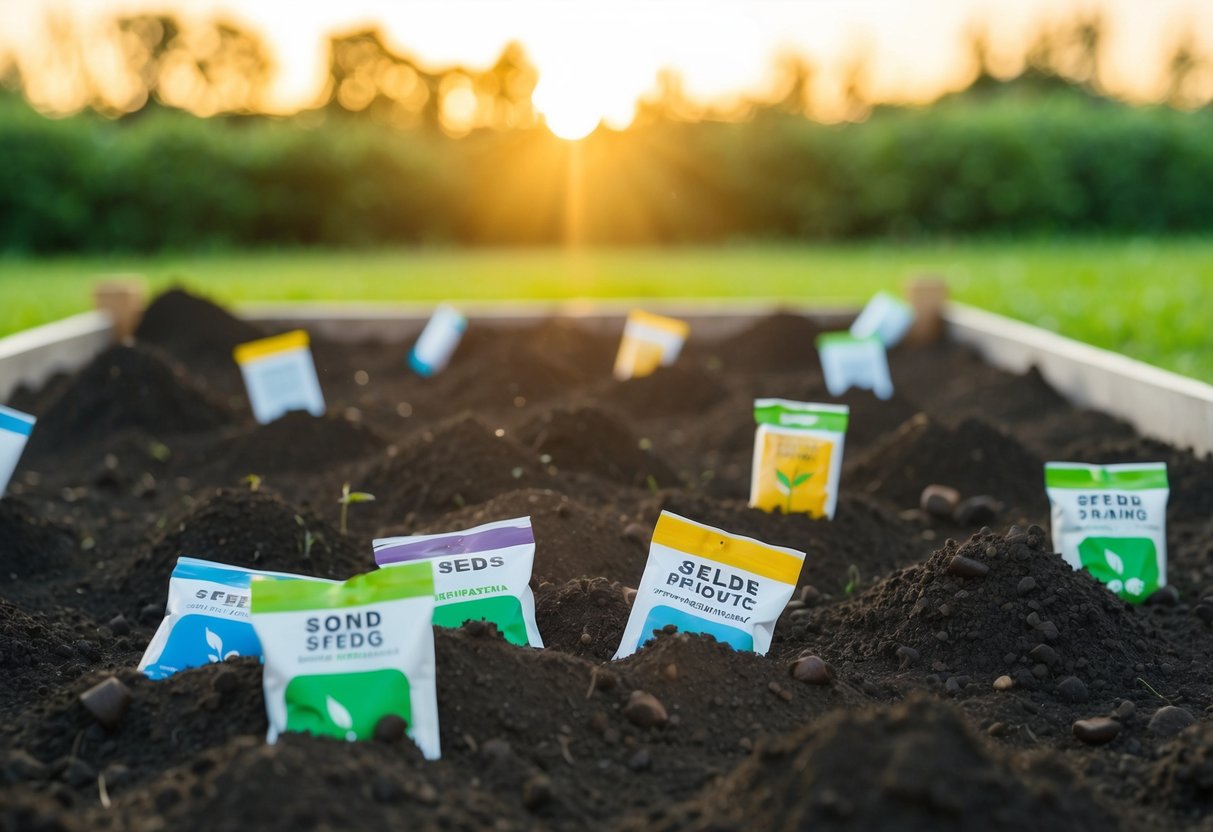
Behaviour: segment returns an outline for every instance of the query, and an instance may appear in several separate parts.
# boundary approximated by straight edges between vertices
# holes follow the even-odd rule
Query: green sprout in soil
[[[845,595],[849,597],[858,589],[861,584],[861,578],[859,570],[856,564],[850,564],[847,571],[848,580],[843,589]]]
[[[259,491],[263,481],[263,479],[260,475],[254,474],[249,474],[241,479],[241,483],[246,484],[251,492],[255,493]]]
[[[813,476],[812,471],[800,475],[796,468],[791,475],[786,474],[780,470],[776,469],[777,487],[780,492],[786,496],[785,513],[791,514],[793,497],[795,490],[809,480]]]
[[[342,488],[342,494],[338,501],[341,506],[339,527],[341,535],[346,535],[348,527],[347,522],[348,508],[351,503],[358,503],[374,501],[376,497],[371,493],[350,491],[350,483],[346,482]]]
[[[1140,677],[1136,677],[1136,681],[1140,682],[1143,685],[1152,693],[1161,700],[1165,702],[1169,705],[1171,704],[1171,700],[1164,696],[1144,679]]]

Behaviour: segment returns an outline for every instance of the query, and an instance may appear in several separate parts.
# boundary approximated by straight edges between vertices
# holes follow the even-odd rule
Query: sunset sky
[[[542,75],[535,105],[548,116],[602,119],[614,126],[626,126],[637,98],[652,90],[662,67],[674,68],[684,76],[687,92],[700,101],[718,101],[770,87],[775,56],[793,51],[807,56],[817,69],[814,89],[819,106],[828,109],[846,71],[862,54],[867,63],[867,89],[878,100],[923,101],[965,82],[973,69],[966,48],[966,33],[977,23],[989,30],[998,70],[1013,73],[1028,39],[1042,21],[1066,19],[1086,10],[1101,10],[1107,22],[1107,64],[1101,69],[1108,88],[1129,98],[1149,98],[1159,94],[1166,59],[1184,32],[1192,33],[1203,50],[1213,55],[1213,3],[1208,0],[1108,0],[1099,3],[1056,0],[583,0],[259,0],[0,0],[0,50],[15,54],[22,68],[34,67],[45,48],[47,20],[52,14],[69,21],[84,36],[117,14],[168,10],[182,17],[203,19],[219,13],[255,31],[270,45],[276,68],[269,107],[286,112],[314,103],[324,80],[326,34],[369,25],[381,25],[394,49],[405,50],[434,65],[491,63],[508,40],[521,40]]]

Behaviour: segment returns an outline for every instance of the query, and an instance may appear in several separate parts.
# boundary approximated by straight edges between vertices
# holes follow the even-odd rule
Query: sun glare
[[[603,114],[591,96],[591,91],[580,87],[567,76],[541,76],[532,96],[532,100],[537,111],[542,114],[549,130],[559,138],[572,141],[583,138],[593,132],[601,122]]]

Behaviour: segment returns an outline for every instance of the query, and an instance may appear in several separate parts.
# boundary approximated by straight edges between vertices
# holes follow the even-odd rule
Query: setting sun
[[[532,97],[535,108],[543,117],[547,127],[557,137],[568,140],[578,140],[592,133],[600,124],[602,116],[591,97],[567,76],[541,77]]]

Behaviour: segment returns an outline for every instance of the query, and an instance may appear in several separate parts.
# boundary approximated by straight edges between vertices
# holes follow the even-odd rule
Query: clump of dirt
[[[1034,520],[1047,516],[1048,506],[1043,487],[1043,462],[1010,436],[977,419],[967,419],[952,430],[925,416],[913,419],[854,461],[845,465],[844,480],[852,486],[889,501],[900,508],[917,507],[922,490],[929,484],[944,484],[956,489],[965,497],[984,495],[994,497],[1010,508],[1025,512]]]
[[[156,437],[218,428],[234,421],[234,414],[199,388],[180,365],[175,365],[163,354],[151,349],[118,345],[108,348],[85,367],[47,408],[30,438],[28,452],[33,456],[67,451],[83,444],[104,439],[124,429],[138,429]]]
[[[618,649],[631,609],[626,587],[618,582],[600,578],[578,578],[560,584],[542,583],[536,593],[536,619],[546,647],[595,661],[608,661]]]
[[[410,524],[412,517],[427,518],[468,505],[481,503],[507,491],[549,484],[550,477],[541,467],[535,454],[525,449],[474,415],[464,414],[432,428],[424,430],[402,443],[396,455],[367,467],[355,487],[376,495],[377,501],[362,508],[374,510],[360,512],[365,516],[373,514],[386,522]]]
[[[601,391],[600,396],[602,400],[638,420],[692,414],[697,417],[732,395],[717,373],[698,368],[676,364],[659,368],[651,375],[612,383]]]
[[[432,534],[464,529],[509,518],[530,516],[536,542],[536,549],[533,574],[539,580],[564,581],[583,575],[603,576],[617,580],[633,579],[642,571],[646,556],[646,547],[623,536],[625,526],[607,513],[551,489],[530,488],[506,492],[483,503],[452,512],[413,531],[398,532],[389,527],[385,534]]]
[[[214,452],[215,466],[233,479],[249,474],[263,475],[273,473],[315,473],[355,463],[384,452],[387,442],[372,430],[343,418],[331,417],[316,418],[305,411],[293,411],[266,425],[258,425],[227,440]]]
[[[659,486],[677,485],[678,476],[652,449],[651,441],[638,436],[625,426],[619,418],[601,408],[581,405],[548,410],[523,426],[516,434],[518,441],[540,455],[550,458],[550,464],[558,468],[595,474],[632,486],[645,486],[651,484]]]
[[[76,534],[58,524],[38,517],[27,502],[10,497],[0,500],[0,552],[4,558],[0,562],[0,584],[67,569],[74,565],[73,560],[79,545]]]
[[[831,829],[900,830],[910,829],[1093,830],[1116,827],[1116,819],[1072,776],[1061,770],[1034,770],[1004,756],[977,737],[960,711],[918,695],[905,703],[871,710],[834,714],[789,736],[766,744],[733,772],[693,801],[666,811],[637,818],[621,827],[625,830],[674,830]]]
[[[308,509],[291,505],[273,493],[222,488],[175,521],[170,521],[162,534],[134,559],[134,564],[123,580],[124,597],[137,609],[146,604],[163,601],[173,567],[181,555],[249,568],[297,573],[340,580],[370,569],[374,563],[369,548],[342,534]]]
[[[1059,555],[1049,551],[1044,531],[1034,526],[1024,533],[1015,528],[1007,537],[981,532],[962,545],[951,541],[924,562],[891,575],[854,600],[820,611],[807,626],[821,635],[805,637],[830,659],[893,669],[899,665],[898,648],[910,648],[921,658],[914,664],[929,671],[970,679],[985,690],[998,676],[1010,675],[1018,689],[1041,691],[1064,702],[1077,703],[1132,694],[1138,686],[1134,679],[1162,675],[1159,637],[1136,618],[1126,604],[1084,570],[1073,570]]]

